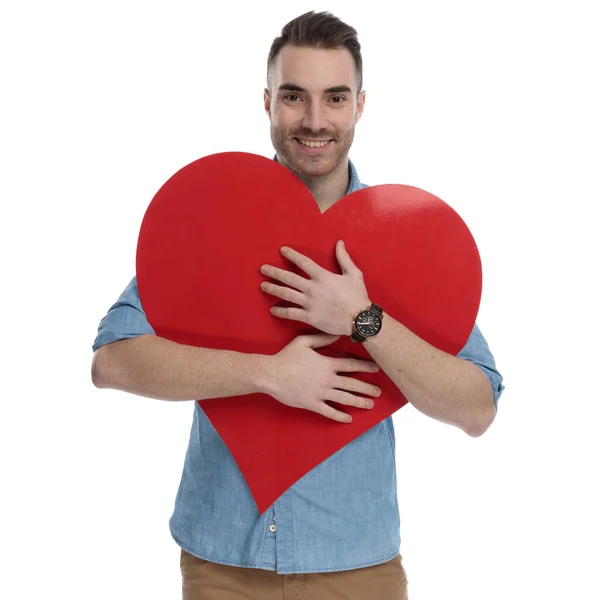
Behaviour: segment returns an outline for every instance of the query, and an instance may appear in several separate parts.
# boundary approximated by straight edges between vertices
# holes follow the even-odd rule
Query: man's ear
[[[271,107],[271,98],[269,90],[266,87],[264,90],[264,94],[263,98],[264,102],[264,107],[266,112],[270,119],[271,117],[270,111]]]
[[[359,121],[363,113],[366,96],[366,91],[362,90],[359,94],[357,102],[357,106],[355,118],[355,125]]]

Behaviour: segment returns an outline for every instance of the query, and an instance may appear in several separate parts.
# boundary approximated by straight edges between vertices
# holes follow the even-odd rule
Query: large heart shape
[[[281,257],[279,250],[285,244],[317,261],[321,266],[340,273],[333,246],[342,238],[351,257],[364,274],[369,294],[385,311],[434,346],[455,355],[462,349],[474,325],[481,297],[481,264],[475,242],[461,217],[442,200],[418,188],[401,185],[379,185],[352,193],[322,214],[312,195],[299,178],[275,161],[248,153],[221,153],[202,158],[181,169],[162,186],[147,209],[140,231],[136,261],[139,294],[147,317],[158,335],[185,344],[218,349],[274,354],[295,337],[310,330],[306,325],[273,317],[268,308],[277,301],[260,290],[260,265],[267,263],[289,269],[293,266]],[[340,424],[313,412],[289,407],[264,394],[199,401],[202,408],[232,454],[245,479],[261,514],[299,478],[357,437],[402,407],[407,401],[389,378],[381,372],[356,376],[381,386],[382,394],[371,411],[336,405],[353,416],[352,424]],[[326,355],[370,358],[362,346],[344,338],[322,350]]]

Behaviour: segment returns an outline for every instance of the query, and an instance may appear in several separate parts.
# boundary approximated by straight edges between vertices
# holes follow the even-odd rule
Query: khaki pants
[[[180,562],[182,577],[183,600],[407,600],[407,580],[400,555],[386,563],[359,569],[336,572],[280,575],[273,571],[235,567],[214,563],[195,557],[182,549]]]

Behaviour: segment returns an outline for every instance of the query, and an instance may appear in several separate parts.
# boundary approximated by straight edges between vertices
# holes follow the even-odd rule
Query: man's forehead
[[[283,47],[273,64],[271,73],[272,85],[276,91],[282,83],[291,83],[311,91],[322,91],[333,87],[346,86],[356,91],[356,72],[352,56],[346,48],[326,49],[307,47],[297,47],[288,45]]]

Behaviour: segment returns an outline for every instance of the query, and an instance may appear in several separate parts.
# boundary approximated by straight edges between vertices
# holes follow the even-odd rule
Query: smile
[[[327,146],[330,142],[332,140],[322,140],[324,141],[316,140],[318,141],[312,140],[304,140],[297,138],[295,139],[301,144],[308,147],[315,148],[321,148]]]

